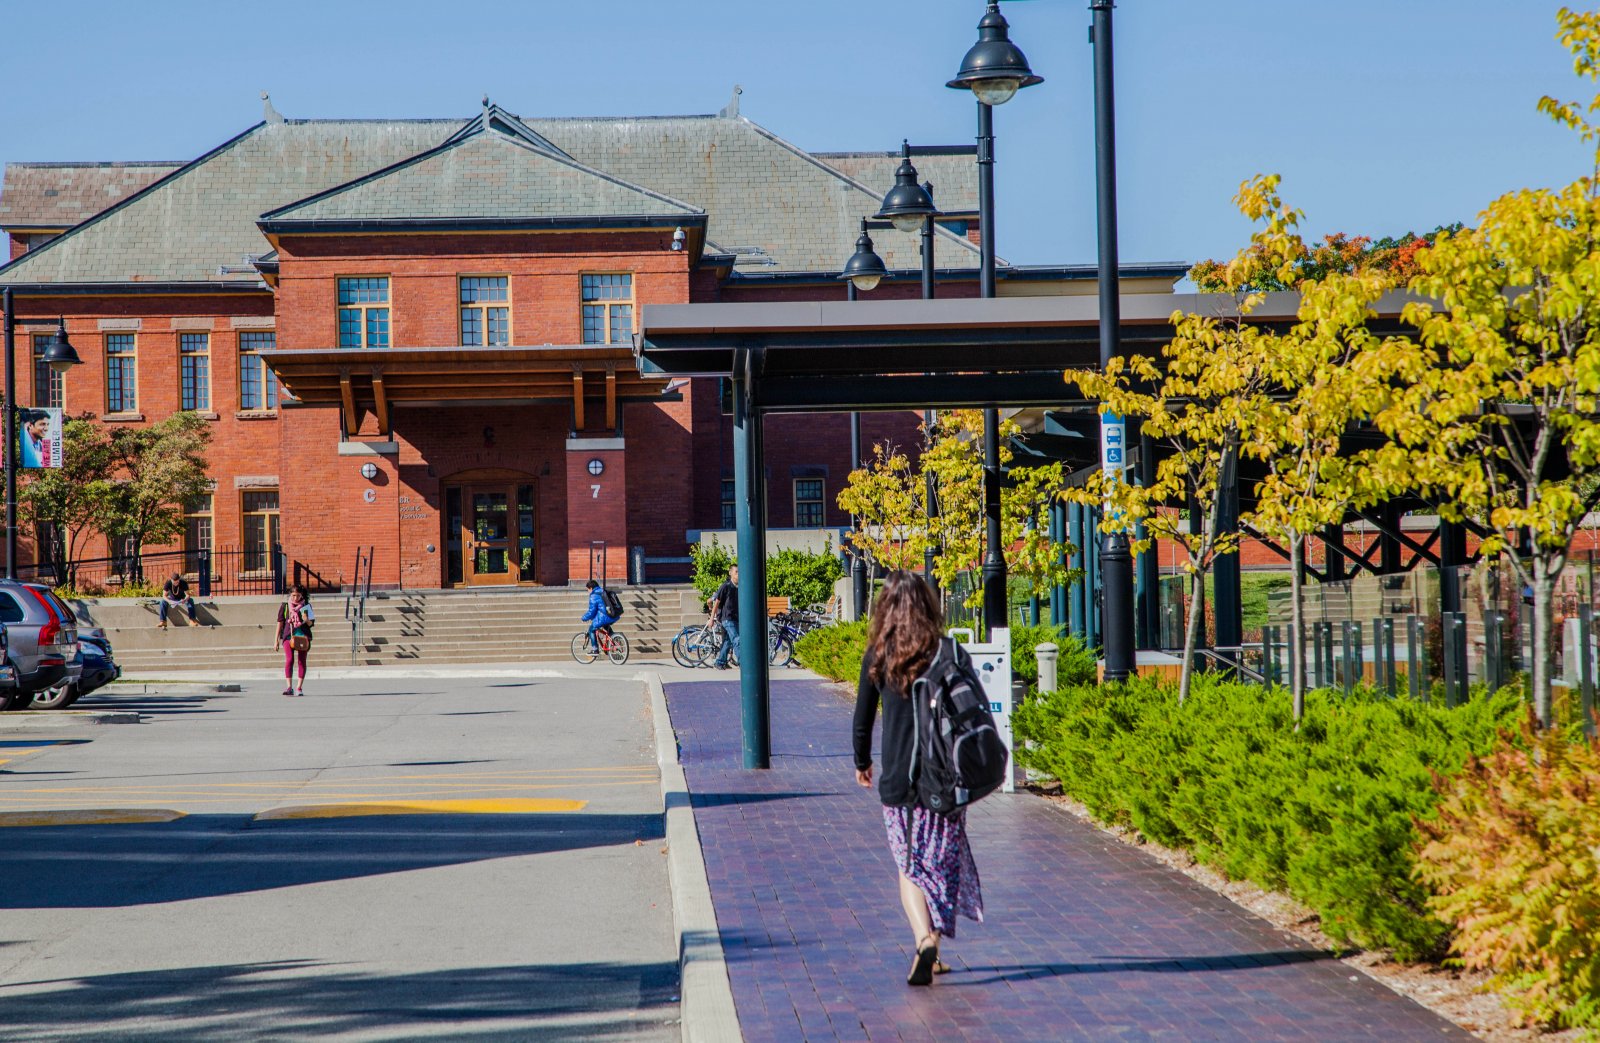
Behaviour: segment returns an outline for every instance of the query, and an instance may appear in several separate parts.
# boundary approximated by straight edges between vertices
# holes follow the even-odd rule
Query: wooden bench
[[[790,611],[791,607],[791,599],[787,597],[768,597],[766,600],[766,613],[769,618]]]

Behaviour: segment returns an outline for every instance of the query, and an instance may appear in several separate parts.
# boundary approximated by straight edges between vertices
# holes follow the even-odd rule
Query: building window
[[[795,526],[801,528],[822,528],[825,524],[824,480],[819,478],[808,478],[794,480],[794,502]]]
[[[276,409],[278,405],[278,379],[258,353],[275,349],[275,331],[247,331],[240,334],[239,346],[240,362],[240,408],[244,410],[267,410]]]
[[[510,342],[509,293],[509,278],[504,276],[472,276],[459,279],[460,323],[460,345],[465,346],[508,346]]]
[[[136,351],[135,334],[108,334],[105,339],[107,374],[107,412],[112,413],[137,413],[136,378]]]
[[[584,344],[630,344],[633,331],[633,290],[632,275],[624,273],[582,275],[582,327]]]
[[[338,302],[339,346],[343,348],[386,348],[390,346],[389,329],[389,277],[353,277],[338,279]]]
[[[725,479],[721,481],[721,528],[726,529],[734,529],[736,525],[735,500],[735,480]]]
[[[183,543],[184,559],[184,574],[199,575],[201,551],[210,552],[213,546],[213,497],[209,494],[204,494],[185,503],[185,526]]]
[[[247,491],[242,494],[242,510],[243,569],[247,572],[264,572],[271,568],[271,555],[278,542],[279,516],[279,491],[273,489]]]
[[[44,360],[44,353],[55,338],[55,333],[42,334],[34,333],[32,339],[34,366],[34,404],[38,407],[63,408],[64,392],[63,374],[52,369]]]
[[[209,361],[209,333],[180,333],[180,385],[181,397],[180,408],[184,410],[209,411],[211,407]]]

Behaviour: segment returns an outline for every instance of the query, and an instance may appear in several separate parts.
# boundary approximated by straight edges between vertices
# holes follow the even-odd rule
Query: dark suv
[[[4,624],[6,640],[6,660],[15,669],[16,687],[11,689],[0,688],[0,698],[8,707],[25,708],[36,694],[69,679],[70,665],[77,659],[78,647],[76,620],[68,608],[47,586],[0,579],[0,623]]]

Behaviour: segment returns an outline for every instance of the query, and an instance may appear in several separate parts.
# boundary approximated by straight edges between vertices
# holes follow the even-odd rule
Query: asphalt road
[[[137,724],[0,736],[0,1040],[404,1040],[676,1039],[677,971],[649,706],[643,684],[620,679],[392,679],[315,681],[305,699],[282,698],[275,682],[251,683],[240,694],[164,694],[84,700],[138,706],[148,717]]]

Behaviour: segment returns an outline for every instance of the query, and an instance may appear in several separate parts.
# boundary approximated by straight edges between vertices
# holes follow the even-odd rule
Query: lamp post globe
[[[81,364],[81,360],[66,336],[64,318],[59,321],[55,336],[43,352],[42,359],[54,373],[63,374],[76,365]]]
[[[861,221],[861,233],[857,241],[855,251],[846,263],[838,279],[850,281],[858,292],[869,292],[875,288],[888,274],[884,261],[874,252],[873,243],[866,229],[866,218]]]
[[[903,141],[901,162],[895,173],[895,183],[884,197],[875,219],[889,221],[899,232],[914,233],[921,231],[925,219],[938,213],[930,194],[918,181],[918,173],[911,161],[909,143]]]
[[[946,83],[950,88],[971,90],[980,102],[992,106],[1003,104],[1011,99],[1019,89],[1043,82],[1042,78],[1032,73],[1026,58],[1019,48],[1008,39],[1008,23],[999,10],[998,0],[989,0],[987,11],[978,24],[979,40],[966,52],[956,77]]]

